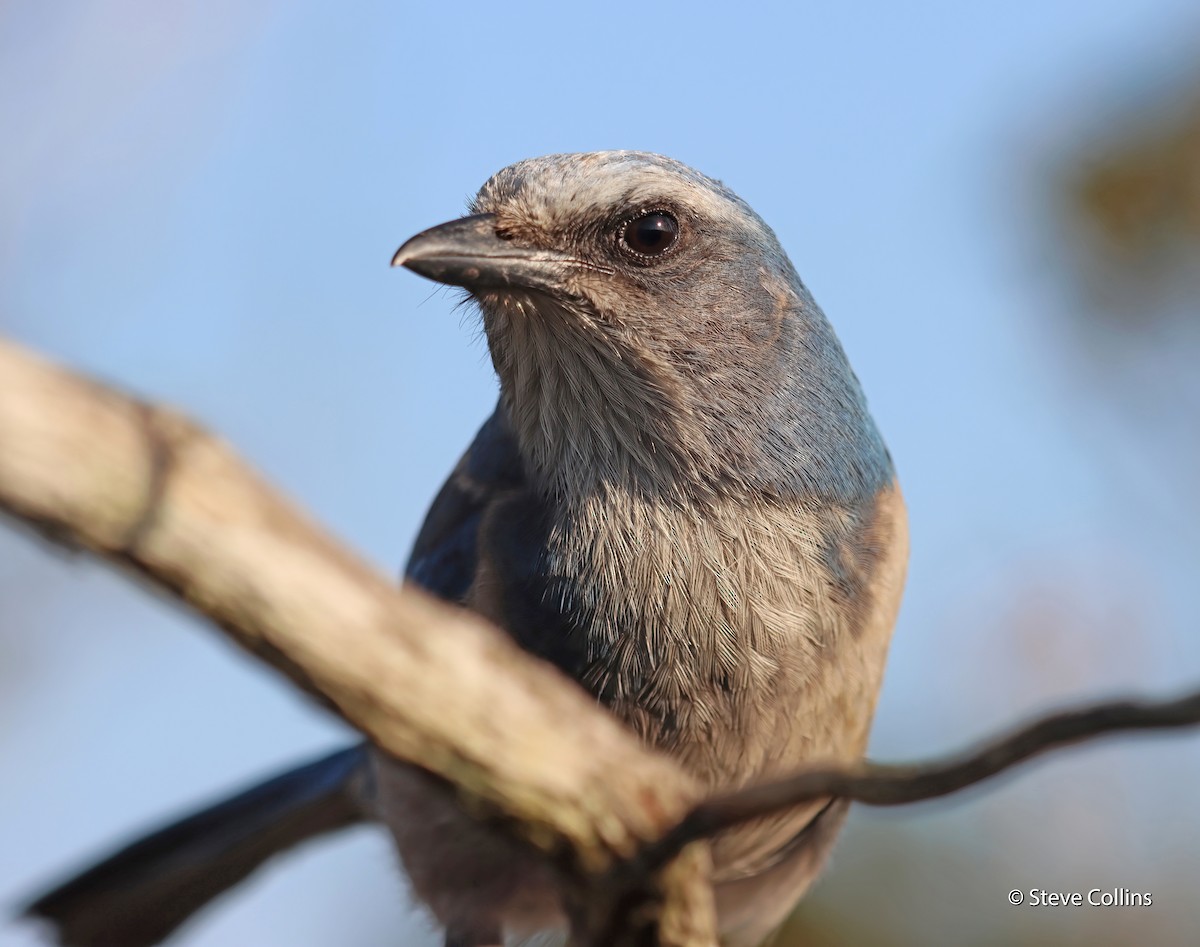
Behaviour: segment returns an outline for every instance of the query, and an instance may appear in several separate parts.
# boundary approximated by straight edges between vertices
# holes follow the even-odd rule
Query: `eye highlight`
[[[653,258],[663,255],[676,243],[680,230],[678,222],[672,215],[661,211],[654,211],[635,218],[626,224],[621,233],[621,240],[625,247],[642,257]]]

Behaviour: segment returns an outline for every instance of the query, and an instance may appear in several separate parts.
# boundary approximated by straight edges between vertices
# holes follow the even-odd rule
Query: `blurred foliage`
[[[1112,115],[1103,103],[1097,108],[1103,132],[1054,156],[1055,167],[1048,176],[1051,208],[1061,239],[1053,261],[1077,293],[1074,304],[1061,307],[1055,325],[1066,344],[1056,352],[1073,366],[1088,398],[1079,407],[1099,407],[1098,419],[1116,436],[1102,446],[1104,468],[1129,500],[1142,504],[1149,515],[1198,528],[1197,506],[1190,501],[1192,485],[1200,472],[1200,439],[1196,435],[1200,410],[1200,375],[1193,364],[1200,351],[1200,78],[1193,76],[1162,84],[1153,100],[1141,102],[1138,110]]]
[[[1073,304],[1059,309],[1082,374],[1100,382],[1099,392],[1118,397],[1144,416],[1157,398],[1159,409],[1185,408],[1192,418],[1200,408],[1200,395],[1194,372],[1179,370],[1183,352],[1200,348],[1200,77],[1162,87],[1155,101],[1143,101],[1138,109],[1113,114],[1104,103],[1097,110],[1100,133],[1069,144],[1051,159],[1046,203],[1054,219],[1045,223],[1059,236],[1051,261],[1078,294]],[[1114,385],[1109,373],[1117,372],[1126,385]]]
[[[1081,260],[1096,273],[1105,272],[1109,278],[1135,283],[1138,290],[1152,292],[1183,270],[1193,269],[1200,255],[1200,88],[1184,90],[1179,96],[1188,105],[1171,109],[1149,122],[1138,120],[1112,129],[1111,138],[1094,150],[1065,156],[1066,211],[1071,220],[1081,223],[1091,239],[1081,248]],[[1145,307],[1142,312],[1153,312],[1155,307]]]

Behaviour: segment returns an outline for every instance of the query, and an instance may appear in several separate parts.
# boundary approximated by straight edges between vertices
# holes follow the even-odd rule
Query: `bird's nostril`
[[[514,238],[514,234],[510,229],[503,227],[497,227],[494,234],[500,239],[506,241],[510,241]]]

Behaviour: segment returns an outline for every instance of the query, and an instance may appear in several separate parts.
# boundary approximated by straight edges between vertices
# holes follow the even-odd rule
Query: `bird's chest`
[[[731,771],[745,771],[748,757],[768,758],[770,747],[752,745],[764,736],[787,739],[777,728],[797,719],[804,689],[817,678],[835,646],[843,616],[830,595],[829,518],[788,508],[730,504],[726,509],[697,511],[608,499],[550,512],[527,497],[515,496],[481,525],[481,566],[469,603],[506,628],[523,647],[561,667],[651,743],[680,757],[701,775],[722,783]]]

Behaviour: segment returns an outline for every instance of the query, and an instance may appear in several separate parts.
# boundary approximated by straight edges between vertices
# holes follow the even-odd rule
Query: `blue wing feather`
[[[432,503],[417,537],[404,576],[437,597],[462,605],[479,563],[478,535],[484,514],[498,496],[520,489],[524,484],[524,474],[517,448],[499,407],[485,422]]]

